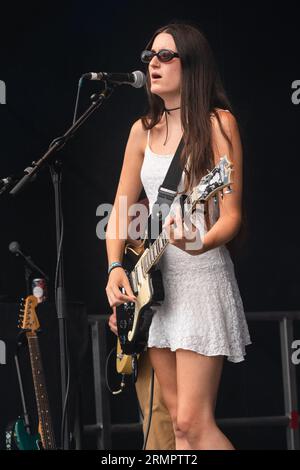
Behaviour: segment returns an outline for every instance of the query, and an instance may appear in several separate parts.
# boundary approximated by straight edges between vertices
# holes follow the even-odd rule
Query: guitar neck
[[[147,253],[141,261],[142,261],[143,267],[143,272],[148,273],[151,269],[158,261],[164,252],[169,242],[165,231],[164,229],[155,241],[149,248],[148,252]]]
[[[164,228],[153,244],[149,248],[148,252],[142,260],[143,265],[143,269],[145,273],[149,273],[152,267],[157,263],[164,252],[166,248],[169,243],[166,232]],[[192,211],[193,205],[191,201],[190,196],[188,196],[185,201],[184,206],[184,213],[185,215],[183,221]]]
[[[39,422],[39,427],[43,449],[55,449],[56,447],[51,417],[50,412],[48,396],[45,381],[38,339],[37,335],[31,333],[27,333],[31,365],[36,398]]]

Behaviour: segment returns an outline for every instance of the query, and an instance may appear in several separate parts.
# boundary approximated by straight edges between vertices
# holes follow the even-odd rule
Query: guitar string
[[[33,354],[32,357],[34,363],[37,364],[40,374],[38,375],[39,379],[37,379],[36,370],[35,371],[33,375],[37,398],[37,404],[39,413],[39,417],[41,421],[42,431],[46,445],[51,447],[55,447],[55,443],[53,430],[52,426],[51,419],[48,396],[45,382],[44,377],[43,367],[41,361],[41,357],[38,342],[37,336],[29,336],[29,344]],[[39,394],[41,390],[43,395]],[[35,370],[36,368],[34,364],[34,366]],[[48,410],[48,413],[45,411]]]
[[[43,417],[41,411],[41,405],[39,395],[39,389],[36,374],[36,362],[37,364],[36,356],[37,358],[36,352],[34,347],[34,343],[32,340],[33,336],[28,336],[28,340],[30,355],[32,367],[33,374],[33,378],[34,386],[36,394],[36,399],[38,411],[39,420],[42,427],[41,438],[43,442],[44,432],[44,428]]]
[[[42,403],[44,410],[44,422],[46,419],[47,425],[46,424],[47,431],[47,436],[48,444],[51,448],[55,447],[55,442],[53,430],[51,417],[49,404],[49,400],[47,390],[44,373],[43,369],[43,365],[41,361],[41,355],[38,340],[38,336],[34,337],[35,341],[35,346],[37,353],[38,358],[39,356],[39,364],[40,372],[41,372],[39,376],[41,378],[44,400],[42,397]]]
[[[155,263],[158,257],[162,255],[165,249],[169,242],[168,241],[166,237],[165,239],[166,232],[164,229],[149,249],[149,251],[145,259],[149,258],[149,266],[146,266],[146,270],[144,265],[143,268],[147,274]],[[155,255],[154,248],[152,248],[156,245],[159,245],[155,247],[158,248],[158,255]],[[160,240],[162,243],[162,248],[160,248]],[[152,256],[152,254],[154,254],[153,259],[151,262]],[[190,201],[190,196],[188,196],[188,200]],[[189,215],[189,212],[188,214],[185,215]],[[144,260],[141,261],[144,262]]]
[[[51,448],[55,447],[55,441],[54,436],[51,416],[50,412],[49,399],[46,385],[45,378],[42,361],[41,360],[41,355],[38,341],[38,337],[36,335],[35,339],[35,343],[36,349],[38,353],[40,368],[40,372],[41,370],[40,376],[42,379],[43,397],[44,395],[43,403],[44,411],[45,418],[47,422],[47,430],[48,434],[47,435],[48,443],[50,447]]]
[[[38,380],[36,372],[36,369],[34,373],[36,388],[36,395],[39,414],[40,423],[42,428],[42,439],[44,447],[47,449],[49,445],[47,433],[47,426],[45,422],[45,413],[44,415],[45,403],[42,397],[41,392],[44,394],[45,389],[41,375],[40,373]],[[34,353],[35,368],[36,364],[41,372],[41,364],[39,360],[40,356],[37,347],[37,342],[36,344],[37,337],[31,337],[30,340],[32,348],[32,352]]]
[[[143,258],[142,260],[144,271],[148,274],[150,270],[156,262],[158,258],[162,255],[165,249],[169,243],[169,240],[165,237],[166,233],[165,229],[163,229],[161,233],[149,249],[149,251],[146,257],[145,256],[145,261],[144,260]],[[155,244],[158,245],[157,249],[158,248],[158,255],[155,255],[155,253],[153,247]],[[149,257],[150,263],[146,262],[147,265],[146,267],[145,264],[146,258]],[[159,244],[159,240],[163,241],[162,242],[162,248],[159,247]],[[185,216],[189,215],[192,211],[192,209],[186,213]],[[154,254],[152,262],[151,259],[152,258],[151,254]]]

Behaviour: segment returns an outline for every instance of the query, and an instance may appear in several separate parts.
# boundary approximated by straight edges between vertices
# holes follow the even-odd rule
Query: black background
[[[123,71],[144,70],[139,60],[140,53],[156,28],[176,18],[193,22],[202,28],[214,49],[226,89],[233,104],[240,123],[244,149],[245,182],[244,187],[249,225],[247,242],[234,261],[239,285],[246,310],[293,310],[299,308],[299,251],[298,246],[299,126],[300,107],[292,103],[292,82],[300,78],[299,49],[298,43],[300,16],[296,3],[246,2],[242,3],[220,2],[162,1],[158,4],[133,1],[96,2],[88,1],[44,2],[34,6],[30,2],[1,5],[0,55],[0,79],[6,82],[7,105],[0,105],[0,178],[20,172],[47,149],[48,144],[71,124],[79,76],[88,71]],[[123,86],[119,88],[108,102],[84,125],[79,133],[61,152],[63,163],[63,203],[65,223],[64,254],[67,300],[85,302],[89,314],[104,314],[110,311],[105,294],[107,262],[104,242],[96,237],[96,226],[100,219],[95,212],[100,203],[112,203],[121,168],[124,150],[131,125],[146,109],[145,91]],[[0,294],[4,300],[15,301],[26,292],[22,265],[8,250],[8,244],[16,239],[51,278],[49,289],[52,297],[56,257],[54,203],[54,194],[47,168],[22,194],[14,198],[0,195]],[[274,379],[279,360],[277,334],[270,325],[254,324],[250,330],[258,345],[249,347],[249,363],[255,364],[257,376],[239,395],[256,414],[267,413],[263,379],[266,367],[274,381],[274,401],[281,402],[280,384]],[[90,104],[89,97],[100,85],[85,82],[80,101],[81,112]],[[244,365],[234,365],[231,380],[236,381],[236,391],[242,382],[239,374],[248,375]],[[236,411],[220,395],[220,414],[233,415]],[[274,429],[268,439],[268,446],[284,447],[284,439],[277,442]],[[262,439],[244,439],[240,446],[263,445]],[[258,389],[260,394],[252,402],[251,397]],[[120,407],[114,402],[114,407],[121,416]]]

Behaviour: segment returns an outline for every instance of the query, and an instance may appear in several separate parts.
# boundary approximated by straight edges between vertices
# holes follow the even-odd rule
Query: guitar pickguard
[[[147,345],[149,330],[154,312],[153,305],[158,304],[164,300],[164,293],[161,272],[156,268],[152,272],[142,277],[140,271],[138,281],[132,272],[136,266],[140,257],[135,250],[130,248],[125,251],[125,257],[124,264],[133,292],[137,298],[136,302],[125,303],[117,307],[117,316],[118,334],[120,343],[122,350],[125,354],[137,354],[143,351]]]

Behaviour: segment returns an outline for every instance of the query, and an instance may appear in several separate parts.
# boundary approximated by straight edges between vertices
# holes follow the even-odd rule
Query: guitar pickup
[[[129,278],[130,282],[134,295],[137,295],[138,291],[138,285],[136,277],[135,270],[131,272]]]

